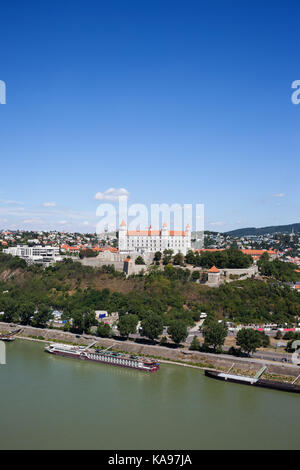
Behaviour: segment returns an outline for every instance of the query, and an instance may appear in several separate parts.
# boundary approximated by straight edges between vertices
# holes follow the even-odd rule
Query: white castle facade
[[[191,250],[191,229],[188,224],[185,231],[180,231],[168,230],[167,225],[163,224],[162,230],[152,230],[151,225],[148,230],[128,231],[125,223],[123,220],[119,228],[119,253],[128,253],[132,252],[149,253],[154,253],[158,251],[162,252],[166,249],[172,249],[175,254],[181,252],[184,256],[190,248]]]

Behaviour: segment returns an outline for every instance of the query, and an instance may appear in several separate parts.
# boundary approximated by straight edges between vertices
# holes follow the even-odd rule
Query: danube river
[[[23,340],[17,340],[7,346],[7,365],[0,365],[0,390],[1,410],[0,449],[199,449],[300,449],[300,396],[282,392],[252,388],[247,386],[218,382],[205,377],[200,370],[179,366],[163,364],[159,372],[151,374],[98,364],[57,357],[44,353],[44,344]]]

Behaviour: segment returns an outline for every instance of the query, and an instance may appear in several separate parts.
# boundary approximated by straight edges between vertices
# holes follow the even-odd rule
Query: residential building
[[[9,254],[13,256],[18,256],[23,259],[29,262],[41,262],[43,263],[52,262],[60,259],[59,252],[59,247],[49,246],[43,246],[39,245],[31,247],[24,245],[23,246],[17,245],[17,246],[4,249],[3,250],[4,253]]]

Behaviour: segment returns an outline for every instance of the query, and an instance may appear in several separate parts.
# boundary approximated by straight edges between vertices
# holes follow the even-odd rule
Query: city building
[[[17,246],[4,249],[3,250],[4,253],[9,254],[13,256],[17,256],[29,262],[36,263],[50,263],[54,261],[57,261],[61,259],[59,251],[59,247],[49,246],[32,246],[32,247],[25,245],[22,246],[18,245]]]
[[[185,231],[180,231],[168,230],[167,225],[164,223],[161,230],[153,230],[151,226],[146,230],[128,231],[125,223],[123,220],[119,229],[119,253],[129,253],[134,252],[145,253],[149,252],[154,253],[158,251],[162,252],[166,249],[171,249],[175,254],[180,252],[185,255],[190,248],[191,250],[191,230],[188,224]]]

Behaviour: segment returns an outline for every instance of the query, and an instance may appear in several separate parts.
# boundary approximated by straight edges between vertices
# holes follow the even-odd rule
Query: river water
[[[300,449],[300,396],[282,392],[252,388],[248,386],[219,382],[205,377],[200,370],[179,366],[162,364],[160,371],[152,374],[44,354],[44,344],[25,340],[18,340],[7,345],[7,365],[0,365],[0,402],[1,406],[0,449],[207,449]]]

